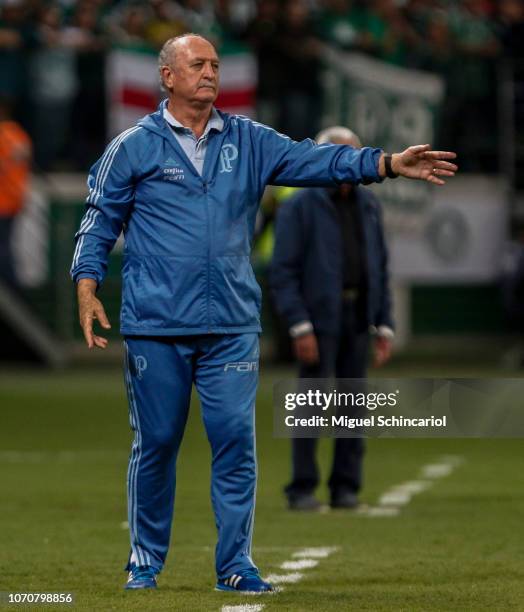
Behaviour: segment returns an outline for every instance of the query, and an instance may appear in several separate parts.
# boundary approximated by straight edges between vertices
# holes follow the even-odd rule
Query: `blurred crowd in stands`
[[[11,102],[16,118],[32,136],[36,168],[45,171],[56,169],[83,170],[98,157],[106,141],[104,64],[106,55],[113,46],[158,50],[165,39],[191,30],[212,39],[219,49],[232,40],[250,46],[258,60],[259,74],[257,109],[260,119],[298,139],[316,134],[321,114],[321,46],[324,42],[345,50],[360,51],[396,65],[431,71],[444,77],[447,95],[441,117],[440,142],[435,144],[460,151],[462,170],[497,171],[497,70],[502,60],[524,56],[524,0],[258,0],[153,0],[149,1],[117,0],[0,0],[0,95]]]

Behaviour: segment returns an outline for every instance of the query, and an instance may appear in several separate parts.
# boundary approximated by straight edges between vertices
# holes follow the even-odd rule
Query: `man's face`
[[[215,50],[212,45],[203,39],[190,37],[178,43],[173,65],[161,68],[165,85],[170,91],[170,97],[175,103],[179,102],[208,104],[214,102],[218,94],[219,82],[219,60]]]

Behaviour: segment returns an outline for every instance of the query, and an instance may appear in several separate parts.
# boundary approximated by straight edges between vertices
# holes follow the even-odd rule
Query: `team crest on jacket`
[[[232,144],[229,143],[222,146],[220,154],[220,173],[228,172],[227,173],[232,172],[233,168],[232,162],[238,158],[238,149]]]

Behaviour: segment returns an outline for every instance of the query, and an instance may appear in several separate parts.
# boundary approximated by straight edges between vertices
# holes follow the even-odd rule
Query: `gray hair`
[[[183,39],[191,37],[197,37],[209,43],[209,41],[199,34],[189,32],[169,39],[165,42],[160,51],[158,57],[158,64],[160,87],[163,91],[168,91],[164,83],[162,75],[162,68],[165,66],[173,66],[176,58],[176,43]]]
[[[361,148],[362,144],[358,135],[348,128],[341,126],[331,126],[319,132],[314,140],[319,144],[333,143],[334,141],[343,140],[351,142],[352,146],[356,148]]]

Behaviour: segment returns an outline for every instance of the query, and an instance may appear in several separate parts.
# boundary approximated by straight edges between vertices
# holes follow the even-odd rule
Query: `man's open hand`
[[[111,326],[109,322],[102,304],[95,294],[97,283],[92,279],[81,279],[77,285],[77,292],[79,311],[79,321],[82,328],[87,345],[89,349],[95,347],[105,349],[108,343],[107,339],[93,333],[93,322],[96,318],[104,329],[110,329]]]
[[[408,148],[401,153],[393,154],[391,166],[393,171],[397,174],[404,177],[414,179],[425,180],[436,185],[441,185],[446,184],[442,177],[453,177],[458,169],[456,165],[448,161],[456,158],[456,154],[452,152],[442,151],[434,151],[430,150],[430,145],[416,145]],[[384,161],[381,158],[381,167]]]

